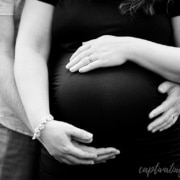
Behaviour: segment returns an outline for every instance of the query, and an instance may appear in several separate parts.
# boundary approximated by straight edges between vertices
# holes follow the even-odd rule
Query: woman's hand
[[[70,70],[72,72],[77,72],[77,71],[81,72],[81,73],[90,71],[97,68],[116,66],[124,64],[128,58],[131,54],[131,49],[132,43],[134,38],[128,37],[119,37],[107,35],[105,35],[93,40],[83,43],[83,44],[72,56],[69,63],[65,67]]]
[[[109,159],[115,158],[116,155],[119,154],[119,150],[116,149],[111,147],[107,148],[99,148],[97,149],[92,147],[86,146],[81,143],[91,143],[92,141],[92,134],[88,133],[88,132],[78,128],[74,127],[74,126],[64,122],[60,121],[52,121],[48,123],[47,123],[46,127],[42,132],[40,138],[40,140],[46,148],[50,154],[51,155],[57,160],[62,163],[64,163],[72,165],[77,165],[82,164],[87,165],[96,163],[100,163],[104,162]]]
[[[158,88],[158,90],[162,93],[167,93],[168,95],[167,99],[159,106],[152,111],[151,112],[149,115],[149,116],[151,119],[155,117],[157,117],[153,122],[149,124],[148,129],[150,131],[154,132],[158,131],[162,131],[169,128],[170,127],[178,120],[178,116],[180,115],[180,85],[170,82],[163,82]]]

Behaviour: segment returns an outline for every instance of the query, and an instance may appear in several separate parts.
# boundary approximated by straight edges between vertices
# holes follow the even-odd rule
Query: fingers
[[[117,158],[115,157],[117,156],[113,154],[115,153],[110,153],[112,154],[107,154],[100,156],[98,156],[96,160],[94,162],[95,164],[104,163],[109,160]]]
[[[77,148],[81,148],[83,151],[92,152],[93,152],[97,154],[97,158],[98,157],[106,155],[108,156],[112,154],[115,155],[121,154],[119,153],[121,152],[117,149],[112,147],[102,148],[96,148],[88,146],[82,145],[75,145],[79,147]]]
[[[94,161],[92,160],[83,159],[79,159],[73,156],[69,155],[67,155],[66,158],[62,157],[58,157],[58,156],[54,158],[57,160],[61,163],[64,163],[70,165],[90,165],[94,164]]]
[[[75,53],[71,56],[70,61],[71,61],[77,57],[78,55],[84,51],[88,50],[91,46],[89,45],[91,44],[87,44],[85,42],[82,46],[77,49]]]
[[[93,53],[93,56],[91,51],[87,51],[85,52],[84,52],[80,54],[75,58],[69,62],[66,66],[66,68],[70,70],[72,72],[80,71],[78,72],[82,73],[86,72],[102,67],[103,65],[103,61],[101,60],[95,55]]]
[[[165,116],[161,118],[163,119],[164,117],[164,119],[163,123],[158,126],[155,131],[160,130],[158,131],[162,131],[169,128],[170,127],[177,121],[178,117],[176,114],[177,113],[173,113],[174,111],[173,110],[169,110],[168,112],[163,115]]]
[[[158,90],[162,93],[168,93],[168,96],[166,100],[159,106],[150,112],[149,117],[151,119],[155,117],[158,117],[148,126],[148,130],[154,132],[158,131],[162,131],[170,127],[177,121],[180,109],[180,104],[179,100],[180,92],[179,85],[178,87],[175,83],[167,82],[163,82],[158,88]],[[174,116],[175,114],[176,118],[171,118],[173,114]]]
[[[91,147],[89,148],[84,145],[82,145],[78,143],[78,141],[87,143],[92,141],[92,139],[93,135],[90,133],[86,131],[69,124],[61,121],[54,121],[54,122],[50,124],[48,124],[52,126],[47,126],[46,130],[44,131],[44,135],[42,139],[41,140],[42,143],[50,154],[52,156],[56,159],[63,162],[67,164],[93,164],[97,158],[98,154],[111,153],[109,152],[113,153],[109,155],[109,157],[116,154],[117,150],[114,148],[105,149],[101,149],[97,152],[96,148]],[[79,144],[79,145],[78,146],[75,144]],[[107,160],[107,155],[106,158]]]
[[[88,65],[90,62],[89,57],[86,57],[71,67],[70,70],[71,72],[75,72],[79,70],[81,68]]]
[[[98,157],[99,156],[107,154],[113,153],[115,154],[113,155],[118,154],[121,152],[116,148],[112,147],[100,148],[93,148],[95,147],[88,146],[81,144],[77,143],[76,141],[72,141],[73,145],[80,149],[84,151],[96,153]]]
[[[92,43],[95,40],[92,40],[84,43],[83,44],[72,56],[71,55],[70,62],[66,65],[66,69],[70,70],[72,72],[78,72],[76,71],[82,72],[86,72],[96,68],[100,67],[100,61],[94,64],[91,63],[98,60],[100,60],[94,52],[93,48],[91,47]],[[91,64],[93,65],[90,65]]]
[[[92,152],[84,151],[79,148],[76,147],[72,144],[65,148],[64,150],[64,154],[65,156],[70,155],[79,159],[86,159],[93,160],[97,158],[97,157],[96,153]]]
[[[162,104],[150,112],[149,117],[151,119],[161,114],[169,109],[174,105],[176,104],[177,98],[178,97],[173,96],[169,96]]]
[[[90,56],[91,53],[93,53],[89,50],[85,51],[84,51],[80,53],[76,54],[74,58],[71,58],[71,60],[66,66],[66,68],[70,70],[71,72],[71,68],[78,63],[78,62],[86,57]]]
[[[67,155],[64,157],[55,157],[55,159],[59,161],[61,163],[65,163],[71,165],[91,165],[95,164],[104,163],[108,160],[110,160],[116,158],[116,155],[118,155],[113,152],[110,153],[109,151],[109,153],[97,156],[97,158],[92,160],[90,159],[82,159],[75,157],[71,155]]]
[[[74,145],[84,151],[96,153],[97,157],[94,161],[96,163],[103,163],[107,161],[107,160],[114,159],[118,154],[119,156],[120,152],[118,149],[112,147],[102,148],[96,148],[88,146],[83,145],[75,142],[73,142]]]
[[[98,156],[100,156],[113,153],[114,154],[120,154],[120,151],[117,149],[112,147],[108,147],[106,148],[97,148],[97,152]]]
[[[150,124],[148,127],[148,130],[153,132],[153,133],[157,131],[162,131],[170,127],[176,122],[178,118],[177,114],[172,107],[171,109],[164,113]]]
[[[93,138],[93,134],[81,129],[74,126],[71,126],[69,129],[69,135],[73,137],[72,138],[80,142],[87,143],[88,143],[92,142]]]
[[[115,148],[111,147],[105,148],[96,148],[83,145],[78,143],[74,141],[72,141],[72,144],[74,144],[67,149],[65,150],[64,151],[63,155],[59,156],[55,156],[55,159],[62,163],[65,163],[71,165],[81,165],[79,164],[86,165],[90,165],[99,163],[103,163],[107,161],[108,160],[113,159],[121,152]],[[91,156],[88,156],[84,155],[89,153],[92,154],[96,154],[96,159],[93,155],[93,159]]]
[[[101,60],[97,60],[93,62],[88,64],[88,65],[81,67],[79,70],[80,73],[84,73],[95,69],[103,67],[102,66],[102,61]]]
[[[175,84],[171,82],[167,81],[165,82],[163,82],[163,83],[159,85],[158,90],[162,93],[166,93],[172,88],[176,85]]]
[[[96,159],[95,158],[95,163],[102,163],[107,161],[108,160],[115,159],[118,154],[119,156],[120,152],[120,151],[114,148],[110,148],[112,147],[108,148],[99,148],[97,149],[98,153],[98,155]]]
[[[158,128],[160,129],[159,130],[160,132],[165,130],[169,128],[176,123],[176,122],[178,118],[178,116],[174,115],[175,117],[172,118],[172,117],[169,118],[169,122],[168,120],[167,123]],[[171,114],[171,116],[172,116],[172,115]]]

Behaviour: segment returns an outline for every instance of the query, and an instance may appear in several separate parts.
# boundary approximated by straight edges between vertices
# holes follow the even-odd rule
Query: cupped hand
[[[90,147],[83,144],[86,143],[91,143],[93,139],[93,138],[92,134],[86,131],[64,122],[60,121],[54,121],[56,120],[47,123],[45,128],[41,133],[40,140],[45,147],[52,156],[57,160],[62,163],[68,164],[71,165],[89,165],[91,164],[104,162],[115,157],[119,152],[120,151],[115,148],[110,148],[112,147],[104,148],[98,148]]]
[[[133,42],[131,37],[120,37],[108,35],[104,35],[96,39],[88,41],[82,44],[82,46],[74,53],[70,59],[70,61],[66,66],[66,68],[70,70],[72,72],[76,72],[78,71],[82,73],[90,71],[99,68],[107,67],[116,66],[124,64],[130,55],[130,50]]]
[[[167,97],[165,101],[159,106],[150,112],[149,116],[151,119],[156,117],[156,118],[153,122],[148,125],[148,130],[153,132],[166,130],[166,129],[170,128],[173,124],[175,124],[178,119],[178,117],[180,114],[180,85],[170,82],[167,81],[167,82],[162,83],[158,88],[158,90],[162,93],[167,93],[168,96]]]
[[[97,157],[94,161],[95,164],[104,163],[108,160],[110,160],[116,158],[116,157],[120,152],[120,151],[112,147],[100,148],[96,148],[80,144],[76,142],[73,142],[74,145],[79,148],[83,150],[84,151],[94,153],[98,156]]]

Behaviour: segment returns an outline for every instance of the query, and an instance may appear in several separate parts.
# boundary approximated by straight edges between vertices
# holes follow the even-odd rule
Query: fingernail
[[[158,130],[154,129],[150,132],[154,133]]]
[[[72,72],[75,72],[75,69],[74,68],[70,68],[71,73]]]
[[[152,126],[148,126],[147,129],[149,131],[151,131],[152,130]]]
[[[162,85],[159,89],[160,92],[163,93],[165,92],[165,89]]]
[[[120,154],[120,151],[118,150],[117,149],[116,154]]]
[[[79,69],[79,72],[82,73],[85,71],[83,69]]]
[[[86,132],[86,137],[88,138],[92,138],[93,136],[93,134],[88,132]]]
[[[150,113],[149,116],[150,119],[154,117],[155,115],[154,111],[153,113]]]
[[[94,161],[90,161],[89,164],[93,165],[94,163]]]
[[[69,69],[69,64],[67,64],[66,67],[66,69]]]
[[[114,156],[109,159],[115,159],[117,157],[115,156]]]

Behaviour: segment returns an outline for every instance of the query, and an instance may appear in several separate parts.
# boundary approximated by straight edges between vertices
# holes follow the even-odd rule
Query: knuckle
[[[77,49],[76,54],[76,55],[82,52],[82,47],[81,47]]]
[[[107,35],[101,35],[103,36],[99,37],[99,39],[103,39],[106,38]]]
[[[89,50],[90,54],[92,54],[96,53],[99,48],[97,44],[96,45],[92,45],[90,49]]]
[[[167,117],[162,117],[160,120],[159,124],[166,123],[168,122],[169,118]]]
[[[84,46],[80,46],[77,51],[80,52],[84,49]]]
[[[167,118],[166,122],[165,120],[166,124],[167,125],[173,122],[174,121],[170,118]]]
[[[84,57],[84,53],[79,53],[81,54],[78,54],[77,58],[76,56],[77,60],[83,59],[82,58]]]
[[[70,148],[66,146],[62,148],[62,153],[64,154],[68,154],[70,152]]]
[[[54,152],[49,152],[50,155],[54,157],[56,157],[56,153]]]
[[[87,53],[89,54],[93,54],[96,50],[97,49],[93,46],[91,46]]]
[[[53,157],[58,157],[60,155],[55,151],[53,152],[49,152],[49,154]]]
[[[88,64],[89,62],[88,58],[84,58],[80,63],[80,65],[84,65],[83,66]]]

